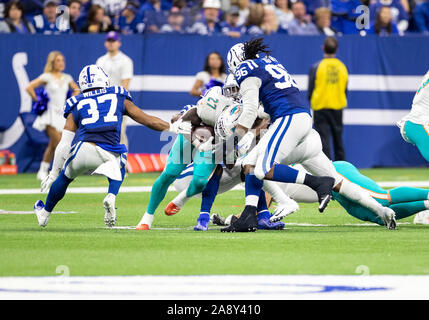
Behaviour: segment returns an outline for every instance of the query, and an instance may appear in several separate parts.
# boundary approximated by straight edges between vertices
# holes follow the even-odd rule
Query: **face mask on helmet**
[[[217,136],[224,140],[227,140],[229,136],[230,136],[234,133],[237,122],[242,112],[242,104],[235,104],[226,107],[216,122],[214,129]]]

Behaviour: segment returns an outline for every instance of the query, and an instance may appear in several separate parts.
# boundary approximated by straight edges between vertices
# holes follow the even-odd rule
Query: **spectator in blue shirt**
[[[426,2],[421,3],[415,7],[414,12],[414,19],[417,31],[425,34],[429,34],[429,0],[424,1]]]
[[[241,25],[238,24],[239,18],[239,8],[236,6],[232,6],[226,15],[225,21],[221,22],[220,25],[222,29],[222,33],[231,37],[237,38],[241,36],[245,31],[245,28]]]
[[[24,16],[24,11],[23,6],[21,2],[17,0],[11,0],[6,4],[4,12],[4,21],[0,21],[0,33],[15,33],[13,32],[24,34],[28,34],[35,33],[35,30],[32,24],[28,22],[28,21]]]
[[[323,7],[329,8],[330,6],[330,0],[303,0],[304,4],[306,5],[307,11],[309,14],[314,15],[314,14],[318,8]]]
[[[292,11],[294,15],[294,19],[289,23],[288,30],[289,35],[318,35],[319,33],[318,29],[317,29],[316,25],[311,22],[311,16],[309,17],[306,12],[305,4],[301,1],[296,1],[292,6]]]
[[[211,35],[221,33],[222,31],[220,26],[218,17],[219,17],[221,6],[220,0],[205,0],[203,4],[203,17],[201,21],[198,21],[191,26],[188,31],[190,33],[194,33],[202,35]]]
[[[128,2],[126,6],[122,11],[121,15],[119,19],[119,29],[121,33],[125,35],[130,34],[138,34],[143,33],[145,29],[145,25],[142,18],[137,14],[138,8],[136,4],[132,2]]]
[[[32,22],[35,28],[37,33],[48,34],[59,34],[70,33],[70,28],[66,27],[66,28],[60,30],[59,27],[60,23],[57,23],[57,7],[59,4],[59,0],[45,0],[44,3],[43,14],[38,15],[34,17]]]
[[[407,12],[404,8],[400,0],[376,0],[376,2],[370,5],[369,10],[370,8],[370,17],[371,21],[375,21],[378,15],[379,10],[383,7],[387,7],[390,8],[391,12],[392,21],[396,24],[398,29],[401,33],[405,32],[408,28],[409,22],[408,23],[409,16]]]
[[[144,11],[140,10],[140,15],[144,18],[147,29],[148,32],[155,33],[159,33],[161,26],[167,23],[168,15],[168,11],[164,9],[160,0],[150,0],[141,8],[148,7]]]
[[[356,20],[363,12],[357,12],[357,8],[363,4],[360,0],[331,0],[332,22],[332,27],[339,32],[346,34],[356,34],[360,32],[356,25]],[[368,21],[363,21],[368,24],[367,26],[369,29],[369,18]]]
[[[398,35],[399,33],[398,29],[396,25],[392,20],[391,9],[387,6],[385,6],[380,8],[375,22],[368,31],[367,34],[376,34],[380,36],[387,36],[393,34],[394,34]]]

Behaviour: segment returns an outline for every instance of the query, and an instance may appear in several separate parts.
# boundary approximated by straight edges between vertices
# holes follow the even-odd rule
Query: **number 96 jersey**
[[[122,86],[113,86],[108,88],[100,89],[80,94],[72,97],[67,100],[64,108],[64,117],[66,118],[71,113],[78,128],[76,141],[91,142],[108,151],[119,153],[127,152],[125,145],[120,144],[121,125],[125,108],[124,103],[125,99],[132,101],[131,95]]]
[[[265,113],[270,114],[271,122],[274,122],[277,118],[289,115],[304,112],[311,114],[309,108],[306,104],[303,96],[300,92],[296,83],[286,70],[274,57],[266,56],[266,57],[250,60],[243,61],[237,68],[234,74],[237,82],[240,85],[246,78],[255,77],[261,79],[261,85],[259,91],[259,99],[263,104]]]

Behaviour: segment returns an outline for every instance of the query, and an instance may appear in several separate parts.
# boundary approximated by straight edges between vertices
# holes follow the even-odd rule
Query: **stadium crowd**
[[[26,34],[38,33],[45,34],[89,33],[102,33],[115,30],[123,34],[164,33],[209,35],[225,34],[234,38],[245,34],[258,36],[274,34],[313,35],[323,34],[329,36],[345,34],[376,34],[382,36],[413,33],[429,34],[429,0],[187,0],[32,0],[0,0],[0,33],[9,33],[14,32]]]

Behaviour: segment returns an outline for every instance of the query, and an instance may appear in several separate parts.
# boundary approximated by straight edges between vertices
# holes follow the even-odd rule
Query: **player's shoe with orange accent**
[[[139,224],[136,228],[136,230],[150,230],[150,229],[149,225],[145,224]]]
[[[174,203],[172,202],[170,202],[165,209],[165,214],[169,216],[171,216],[177,214],[179,212],[181,208]]]
[[[136,230],[150,230],[153,222],[154,216],[153,214],[145,213],[142,218],[141,220],[136,227]]]

